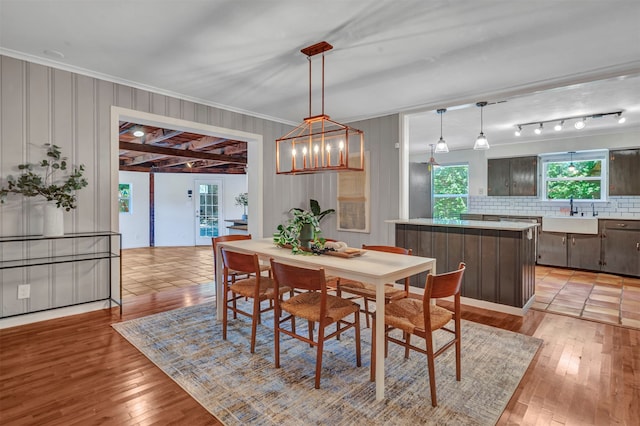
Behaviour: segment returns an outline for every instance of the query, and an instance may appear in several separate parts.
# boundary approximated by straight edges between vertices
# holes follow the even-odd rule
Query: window
[[[590,151],[542,156],[542,168],[543,192],[542,196],[544,200],[567,200],[572,197],[576,200],[606,200],[606,177],[607,157],[608,153],[605,149],[604,150]]]
[[[446,166],[434,166],[432,174],[433,218],[442,219],[459,219],[461,213],[467,212],[468,200],[468,165],[450,165]]]

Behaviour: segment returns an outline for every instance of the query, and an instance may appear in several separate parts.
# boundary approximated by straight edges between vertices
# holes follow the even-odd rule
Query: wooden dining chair
[[[282,285],[276,288],[273,279],[262,275],[257,254],[247,254],[228,251],[223,246],[221,250],[223,261],[223,302],[224,306],[223,317],[223,340],[227,339],[228,310],[233,312],[235,318],[240,314],[250,317],[252,324],[250,351],[255,352],[256,333],[261,314],[273,309],[273,299],[278,300],[282,294],[290,292],[289,287]],[[237,301],[243,298],[253,300],[251,312],[244,311],[237,306]],[[230,277],[232,271],[237,274],[246,276],[246,278],[238,279],[232,283]],[[266,300],[270,302],[266,308],[261,308],[261,302]]]
[[[456,352],[456,380],[461,381],[461,366],[460,361],[461,353],[460,322],[461,318],[460,301],[461,283],[465,268],[465,263],[461,262],[457,270],[447,273],[436,275],[428,274],[423,299],[406,298],[392,302],[385,306],[385,348],[389,341],[405,347],[405,358],[409,358],[409,350],[414,350],[427,355],[427,360],[429,376],[432,406],[437,407],[435,371],[434,359],[455,344]],[[434,351],[433,332],[439,329],[451,333],[454,337]],[[375,381],[376,333],[376,325],[375,314],[372,332],[371,381]],[[443,298],[454,296],[454,307],[453,311],[431,303],[431,299]],[[411,344],[410,339],[412,334],[424,338],[426,342],[426,350]],[[389,333],[396,329],[403,330],[404,341],[390,336]],[[454,322],[454,330],[446,327],[452,318]]]
[[[372,313],[369,308],[369,302],[375,302],[376,298],[376,285],[340,278],[336,280],[337,296],[341,296],[342,290],[359,298],[364,298],[364,308],[361,312],[365,314],[366,327],[370,328],[370,317]],[[385,303],[395,300],[401,299],[409,296],[409,276],[404,279],[404,289],[400,289],[391,284],[387,284],[384,289],[385,299]],[[412,255],[412,250],[401,247],[381,245],[362,245],[363,249],[399,254]]]
[[[230,234],[232,235],[227,235],[215,237],[212,237],[212,244],[214,264],[214,277],[216,277],[217,265],[216,267],[217,257],[217,244],[219,243],[231,241],[248,240],[252,238],[251,234]],[[238,277],[238,273],[235,271],[230,271],[230,278],[232,284]],[[261,264],[261,272],[269,271],[270,267],[268,264]]]
[[[351,301],[327,293],[327,288],[324,269],[311,269],[298,267],[277,262],[271,259],[271,267],[275,283],[276,292],[282,291],[282,287],[305,291],[285,300],[275,299],[274,326],[275,358],[275,367],[280,369],[280,334],[285,334],[307,343],[312,347],[316,346],[316,357],[315,388],[319,390],[322,366],[322,358],[324,342],[338,335],[351,328],[355,328],[356,365],[361,367],[359,305]],[[306,319],[308,323],[308,338],[295,332],[295,317]],[[326,326],[336,323],[336,331],[326,335]],[[314,340],[314,323],[318,323],[318,338]],[[344,319],[351,314],[355,315],[352,323]],[[290,322],[290,328],[282,328],[286,322]]]

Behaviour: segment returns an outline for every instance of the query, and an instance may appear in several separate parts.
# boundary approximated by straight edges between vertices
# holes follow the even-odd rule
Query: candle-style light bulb
[[[314,147],[315,158],[314,167],[317,168],[318,168],[319,150],[319,146],[316,144]]]
[[[296,162],[296,149],[294,148],[293,147],[291,152],[292,154],[292,165],[291,169],[294,170],[295,170]]]
[[[307,148],[305,147],[304,146],[302,150],[303,160],[303,169],[306,169],[307,167],[307,161],[306,157],[307,153]]]
[[[327,162],[326,162],[328,167],[331,167],[331,154],[330,156],[331,150],[331,145],[327,145],[326,147],[327,153]]]
[[[344,164],[344,157],[343,153],[344,147],[344,142],[341,140],[339,143],[339,162],[340,166],[343,166]]]

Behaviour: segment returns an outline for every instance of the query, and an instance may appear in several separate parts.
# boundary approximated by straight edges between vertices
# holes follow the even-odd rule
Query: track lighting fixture
[[[446,142],[443,138],[442,133],[442,128],[443,114],[448,110],[444,109],[438,109],[437,112],[440,116],[440,138],[436,145],[435,150],[436,153],[448,153],[449,149]]]
[[[586,120],[599,118],[607,116],[613,116],[621,124],[627,121],[623,115],[624,110],[616,110],[616,111],[592,114],[585,115],[556,118],[549,120],[515,124],[516,128],[515,135],[520,136],[524,128],[528,126],[535,126],[534,132],[538,135],[542,133],[544,123],[555,123],[554,128],[555,131],[562,131],[564,127],[565,122],[576,120],[574,123],[574,127],[579,130],[585,128],[588,121]]]
[[[140,137],[144,136],[145,132],[140,129],[135,129],[137,130],[133,131],[133,135],[136,137]]]
[[[534,132],[536,135],[540,135],[542,133],[543,129],[543,123],[541,123],[540,122],[539,127],[537,127],[534,131]]]
[[[487,104],[487,102],[483,101],[475,104],[480,108],[481,118],[481,126],[480,133],[475,142],[474,146],[474,150],[486,150],[490,148],[488,141],[486,137],[483,132],[483,109]]]

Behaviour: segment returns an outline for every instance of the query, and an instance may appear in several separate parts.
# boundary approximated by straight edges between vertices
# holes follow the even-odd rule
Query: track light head
[[[521,136],[522,130],[522,126],[520,125],[518,125],[516,131],[514,132],[515,136]]]
[[[554,127],[554,130],[556,131],[560,131],[564,128],[563,127],[565,120],[561,120],[561,121],[557,123]]]
[[[576,121],[576,123],[574,125],[575,128],[579,130],[584,128],[586,125],[586,117],[583,117],[582,120]]]
[[[619,124],[622,124],[626,122],[626,117],[622,117],[622,113],[621,112],[617,114],[617,120]]]
[[[540,122],[539,127],[537,127],[534,131],[534,132],[536,135],[540,135],[542,133],[543,129],[543,123],[541,123]]]

